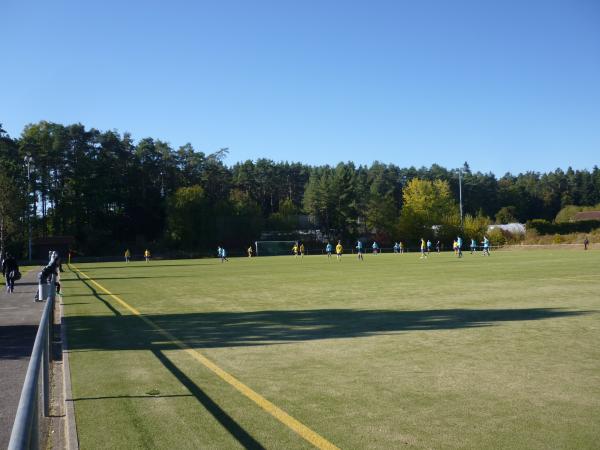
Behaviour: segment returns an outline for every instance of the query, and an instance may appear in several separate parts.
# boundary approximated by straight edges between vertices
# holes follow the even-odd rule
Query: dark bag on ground
[[[17,281],[21,279],[21,273],[17,270],[11,270],[7,275],[7,279],[12,279],[13,281]]]

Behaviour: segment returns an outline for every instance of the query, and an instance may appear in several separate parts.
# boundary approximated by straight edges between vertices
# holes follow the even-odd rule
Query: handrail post
[[[50,309],[50,315],[48,323],[49,333],[48,340],[49,338],[50,351],[48,357],[51,362],[53,360],[52,347],[52,343],[54,339],[54,313],[56,294],[56,276],[54,273],[51,278],[51,284],[49,292],[48,301],[51,302]]]
[[[52,319],[54,312],[54,305],[56,285],[56,275],[52,275],[51,282],[47,300],[48,304],[49,315],[43,325],[45,333],[44,338],[44,348],[42,353],[43,363],[43,382],[42,386],[43,392],[43,409],[45,418],[50,416],[50,387],[49,364],[52,359]]]
[[[43,377],[42,381],[43,399],[43,409],[45,417],[49,417],[50,411],[50,388],[49,365],[50,344],[49,335],[49,320],[43,326],[45,330],[44,335],[44,347],[42,352],[43,366]],[[48,299],[48,303],[52,300]]]

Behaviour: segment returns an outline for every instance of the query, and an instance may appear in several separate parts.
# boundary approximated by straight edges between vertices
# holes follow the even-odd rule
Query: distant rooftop
[[[580,212],[576,214],[573,218],[574,221],[595,220],[600,220],[600,211],[583,211],[585,212]]]

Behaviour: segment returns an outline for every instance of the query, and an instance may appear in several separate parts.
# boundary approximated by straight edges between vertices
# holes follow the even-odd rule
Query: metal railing
[[[9,450],[40,449],[39,401],[40,366],[41,370],[43,414],[45,418],[50,416],[50,362],[52,358],[52,350],[54,315],[54,308],[56,292],[56,275],[52,275],[50,286],[46,302],[35,339],[13,427],[8,447]]]

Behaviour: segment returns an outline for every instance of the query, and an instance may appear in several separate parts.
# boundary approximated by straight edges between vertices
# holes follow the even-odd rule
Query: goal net
[[[292,248],[296,241],[256,241],[255,244],[256,252],[256,256],[267,256],[286,255],[290,255],[292,252]]]

